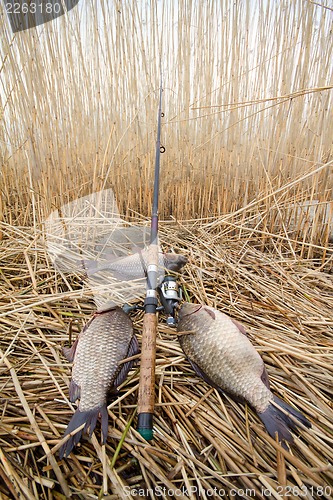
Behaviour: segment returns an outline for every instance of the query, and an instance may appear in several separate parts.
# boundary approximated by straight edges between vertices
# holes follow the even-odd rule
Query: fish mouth
[[[188,262],[188,258],[186,256],[177,254],[167,253],[163,254],[164,258],[165,266],[167,270],[177,272]]]

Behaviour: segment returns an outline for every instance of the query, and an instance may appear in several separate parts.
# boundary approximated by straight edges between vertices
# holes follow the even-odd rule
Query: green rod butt
[[[138,415],[138,419],[137,430],[139,433],[145,440],[150,441],[153,439],[153,414],[149,413],[141,413]]]

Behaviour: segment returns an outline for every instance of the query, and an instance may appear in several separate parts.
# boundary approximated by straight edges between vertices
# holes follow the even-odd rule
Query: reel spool
[[[167,318],[166,323],[172,327],[176,327],[176,323],[175,312],[179,302],[181,301],[183,296],[182,289],[178,284],[176,278],[170,275],[166,275],[158,289],[161,303],[166,314],[167,314]]]

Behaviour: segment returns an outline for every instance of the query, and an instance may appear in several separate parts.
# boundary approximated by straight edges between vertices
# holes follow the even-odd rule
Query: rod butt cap
[[[153,414],[149,413],[140,413],[138,416],[138,421],[137,430],[139,433],[145,440],[150,441],[153,439]]]

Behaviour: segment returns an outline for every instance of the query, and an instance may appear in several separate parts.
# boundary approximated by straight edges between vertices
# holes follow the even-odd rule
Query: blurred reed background
[[[164,92],[162,142],[166,149],[162,159],[160,212],[162,218],[195,219],[232,213],[251,204],[235,222],[247,227],[249,221],[265,221],[264,232],[273,232],[283,209],[298,202],[317,200],[331,218],[332,213],[326,203],[332,199],[332,166],[319,168],[332,160],[333,119],[332,114],[333,67],[332,62],[332,10],[310,1],[296,0],[292,2],[246,1],[127,2],[82,0],[69,14],[37,28],[13,35],[2,5],[0,21],[1,37],[0,93],[1,99],[0,159],[1,165],[1,217],[8,224],[21,225],[38,224],[55,206],[104,187],[113,187],[122,211],[126,216],[135,212],[150,215],[159,83],[159,62],[161,58]],[[317,232],[312,230],[311,242],[324,245],[330,231],[320,226]],[[317,219],[327,223],[326,214]]]

